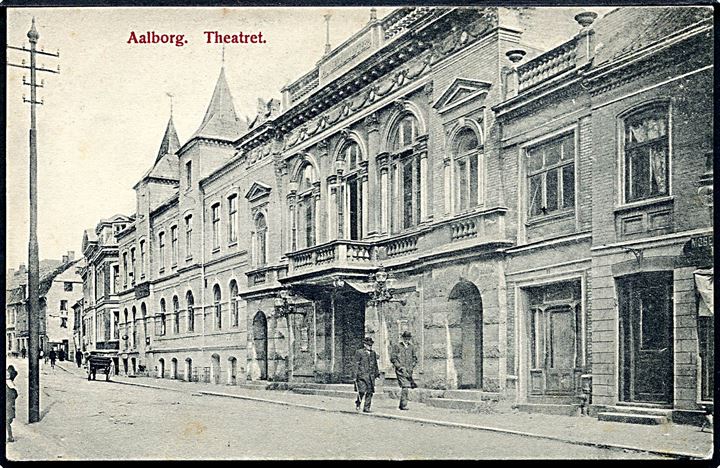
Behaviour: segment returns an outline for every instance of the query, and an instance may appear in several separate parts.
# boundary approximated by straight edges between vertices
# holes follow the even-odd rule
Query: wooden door
[[[267,336],[267,322],[265,316],[262,312],[258,312],[253,320],[253,340],[256,356],[255,358],[260,370],[260,380],[266,380],[268,376],[267,349],[268,349]]]
[[[623,281],[621,288],[621,385],[621,399],[627,401],[666,404],[672,403],[673,387],[673,342],[672,319],[672,274],[655,274],[638,275]]]

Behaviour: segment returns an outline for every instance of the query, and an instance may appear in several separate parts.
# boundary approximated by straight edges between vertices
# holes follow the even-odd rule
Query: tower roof
[[[241,120],[239,120],[235,111],[232,98],[225,75],[224,67],[222,67],[210,102],[202,122],[200,126],[191,139],[198,138],[208,138],[224,140],[234,140],[243,132],[247,129]]]
[[[156,158],[155,163],[159,162],[162,157],[168,154],[174,154],[180,147],[179,139],[173,122],[172,114],[171,114]]]

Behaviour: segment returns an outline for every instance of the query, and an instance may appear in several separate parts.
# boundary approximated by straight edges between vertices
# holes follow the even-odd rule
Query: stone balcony
[[[287,254],[288,262],[287,276],[292,277],[320,273],[333,270],[354,271],[362,272],[368,270],[372,270],[377,264],[374,244],[366,241],[337,240],[307,248]]]
[[[426,258],[449,256],[461,250],[486,248],[491,249],[500,246],[509,246],[513,243],[507,239],[505,227],[505,215],[508,210],[502,206],[485,210],[470,212],[431,224],[422,225],[410,231],[371,241],[359,241],[337,240],[286,254],[288,261],[287,279],[320,275],[334,272],[351,273],[363,273],[372,272],[382,264],[386,266],[396,266]]]

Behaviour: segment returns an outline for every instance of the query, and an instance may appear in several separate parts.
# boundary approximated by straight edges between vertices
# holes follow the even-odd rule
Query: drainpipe
[[[199,199],[199,204],[201,211],[201,237],[200,241],[201,249],[201,283],[200,291],[202,325],[202,336],[200,348],[201,356],[204,354],[206,337],[205,322],[205,308],[206,272],[205,249],[205,229],[206,219],[204,194],[199,183],[198,184],[200,194]]]

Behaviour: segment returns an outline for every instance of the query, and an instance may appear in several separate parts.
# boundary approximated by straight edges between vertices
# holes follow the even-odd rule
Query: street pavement
[[[232,387],[145,378],[129,379],[115,376],[112,382],[85,380],[82,370],[67,362],[53,370],[45,365],[41,371],[41,422],[27,426],[26,364],[11,361],[21,371],[17,381],[20,396],[18,400],[18,418],[13,425],[17,441],[6,445],[8,458],[12,460],[59,460],[222,459],[458,459],[553,458],[597,459],[618,458],[661,458],[658,454],[602,448],[520,435],[419,422],[423,418],[427,421],[469,420],[467,416],[483,419],[486,415],[471,415],[441,409],[430,414],[426,405],[415,404],[411,412],[417,421],[387,418],[393,416],[406,418],[406,412],[392,411],[396,400],[376,400],[374,417],[346,410],[353,402],[345,399],[301,395],[276,391],[254,391]],[[210,390],[252,399],[231,399],[199,393]],[[161,385],[168,389],[141,387],[133,384]],[[709,441],[712,435],[699,433]],[[282,405],[263,400],[271,400],[286,403]],[[325,408],[319,412],[310,406]]]

